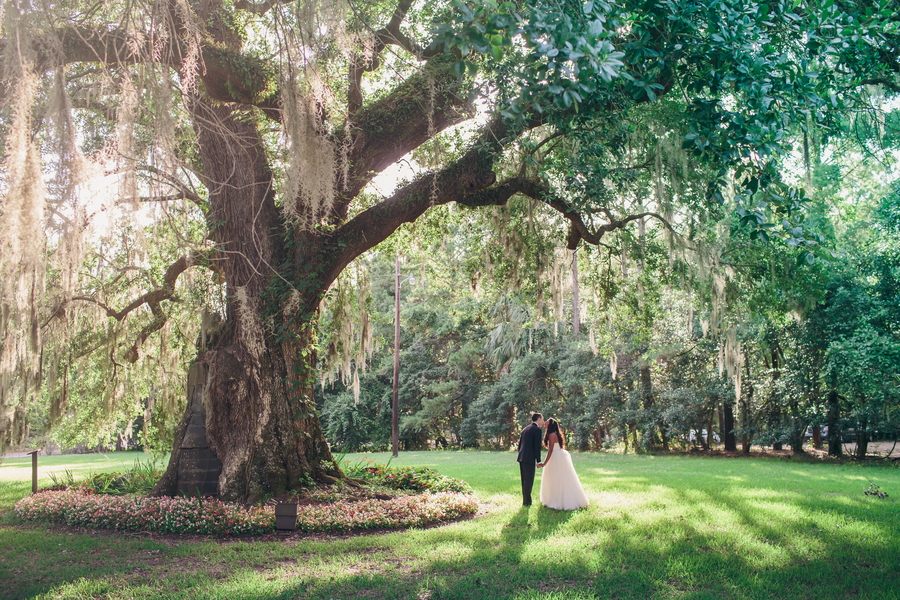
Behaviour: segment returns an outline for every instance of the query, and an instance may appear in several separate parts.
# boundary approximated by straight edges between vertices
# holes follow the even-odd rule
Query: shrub
[[[76,481],[72,472],[66,470],[63,475],[49,474],[55,488],[66,487],[74,487],[100,494],[122,495],[123,494],[148,493],[161,477],[163,473],[155,468],[155,463],[151,462],[143,463],[135,461],[134,465],[125,473],[113,472],[91,474],[84,480]]]
[[[76,486],[91,490],[95,493],[117,495],[148,492],[162,476],[162,471],[133,471],[122,473],[114,472],[93,474],[84,481],[77,483]]]
[[[380,465],[369,460],[363,459],[356,464],[343,466],[344,473],[352,477],[361,478],[371,483],[393,489],[435,493],[444,492],[453,492],[467,494],[473,494],[472,488],[464,481],[444,476],[433,469],[426,467],[391,467],[387,465]]]
[[[374,529],[404,527],[418,527],[443,521],[455,520],[464,516],[474,514],[477,510],[477,501],[470,495],[447,492],[443,493],[407,496],[384,501],[378,500],[369,500],[358,502],[339,502],[328,505],[298,507],[298,529],[305,531],[326,531],[360,529]]]

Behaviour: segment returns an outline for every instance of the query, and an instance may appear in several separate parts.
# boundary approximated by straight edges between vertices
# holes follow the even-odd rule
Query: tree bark
[[[727,401],[723,403],[723,417],[721,429],[723,443],[725,451],[737,451],[737,440],[734,432],[735,422],[732,404]]]
[[[839,396],[836,390],[832,389],[828,392],[826,400],[827,408],[828,444],[829,449],[828,452],[829,456],[833,456],[838,457],[842,456],[841,432],[839,428],[839,417],[840,413]]]
[[[862,417],[859,422],[859,426],[856,432],[856,447],[854,455],[857,460],[865,460],[866,458],[869,438],[869,434],[867,430],[868,420],[866,417]]]
[[[577,337],[580,332],[580,320],[579,297],[578,257],[578,253],[577,248],[573,250],[572,261],[572,274],[573,296],[573,334]]]
[[[225,323],[209,336],[209,346],[201,351],[197,359],[209,370],[201,398],[209,447],[222,465],[215,490],[222,499],[252,501],[296,488],[302,474],[328,481],[340,475],[316,416],[313,395],[316,355],[315,324],[319,300],[328,285],[316,272],[322,241],[315,232],[290,231],[275,206],[271,174],[256,125],[240,107],[214,106],[196,99],[191,104],[204,172],[210,183],[210,224],[216,246],[216,264],[228,287]],[[167,473],[157,493],[172,493],[172,481],[177,489],[185,428],[179,428]],[[273,278],[273,265],[293,264]],[[293,232],[293,249],[284,243]]]
[[[738,398],[740,410],[740,418],[741,428],[745,430],[741,437],[742,451],[743,454],[749,454],[751,447],[751,438],[747,431],[750,425],[750,404],[752,400],[754,392],[754,388],[751,381],[749,361],[745,361],[747,378],[746,393],[745,397]]]
[[[812,430],[812,434],[813,446],[816,450],[822,450],[822,433],[820,425],[815,425]]]
[[[779,405],[773,391],[769,399],[769,407],[768,424],[770,428],[779,424],[781,419],[781,413]],[[771,353],[771,367],[773,372],[772,379],[772,388],[775,389],[776,383],[780,377],[779,354],[777,349],[773,349]],[[773,444],[773,450],[778,451],[782,450],[783,445],[781,441],[775,441]]]

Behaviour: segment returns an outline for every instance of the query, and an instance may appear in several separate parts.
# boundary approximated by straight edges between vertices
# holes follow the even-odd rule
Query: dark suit
[[[537,463],[541,462],[541,450],[542,430],[536,423],[532,423],[522,431],[518,447],[518,459],[522,483],[523,505],[528,506],[532,504],[531,494],[533,487]]]

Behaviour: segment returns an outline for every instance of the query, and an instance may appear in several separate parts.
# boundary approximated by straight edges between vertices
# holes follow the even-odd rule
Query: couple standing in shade
[[[543,444],[547,449],[546,461],[541,462],[542,430],[545,424],[542,414],[536,413],[532,416],[532,424],[526,427],[521,433],[518,450],[524,506],[530,506],[532,502],[531,495],[537,466],[543,469],[539,499],[544,506],[560,510],[573,510],[587,506],[589,502],[574,468],[570,453],[564,449],[565,441],[557,421],[551,417],[546,423],[546,433],[543,437]]]

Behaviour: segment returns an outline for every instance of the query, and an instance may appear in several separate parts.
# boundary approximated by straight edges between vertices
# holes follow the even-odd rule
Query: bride
[[[548,449],[546,460],[537,466],[543,467],[540,490],[540,500],[543,505],[557,510],[573,510],[586,507],[589,501],[575,472],[570,453],[564,449],[565,441],[560,429],[559,424],[555,419],[551,418],[547,422],[547,427],[544,443]]]

